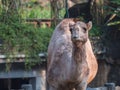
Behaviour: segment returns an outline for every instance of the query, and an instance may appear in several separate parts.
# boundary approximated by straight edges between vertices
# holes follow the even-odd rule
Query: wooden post
[[[58,18],[57,13],[57,7],[56,9],[57,5],[57,0],[50,0],[51,6],[51,18],[53,19],[52,26],[55,26],[57,23],[57,16]]]
[[[104,11],[105,0],[95,0],[92,8],[92,15],[94,18],[94,22],[99,25],[103,24],[104,20],[105,9]]]
[[[52,26],[56,26],[61,20],[60,19],[60,11],[64,6],[64,0],[50,0],[51,6],[51,17],[53,21],[52,24]]]
[[[8,78],[8,90],[11,90],[11,80],[12,79]]]
[[[22,89],[27,90],[33,90],[32,87],[32,85],[30,84],[23,84],[21,87]]]

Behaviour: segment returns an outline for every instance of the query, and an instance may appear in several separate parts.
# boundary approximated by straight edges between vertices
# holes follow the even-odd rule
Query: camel
[[[92,22],[85,23],[81,21],[74,21],[74,19],[65,19],[61,21],[56,27],[51,38],[48,48],[48,52],[47,71],[47,81],[49,85],[49,90],[86,90],[87,84],[91,82],[94,78],[97,72],[98,67],[97,62],[97,61],[92,50],[91,44],[89,39],[88,37],[88,33],[92,26]]]

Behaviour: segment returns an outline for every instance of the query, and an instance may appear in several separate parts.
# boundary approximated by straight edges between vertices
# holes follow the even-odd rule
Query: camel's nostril
[[[73,36],[73,39],[77,39],[78,38],[77,34],[76,36]]]

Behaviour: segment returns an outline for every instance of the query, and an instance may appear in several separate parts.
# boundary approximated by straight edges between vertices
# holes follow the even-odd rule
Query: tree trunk
[[[105,7],[103,6],[106,6],[108,4],[109,0],[95,0],[93,5],[92,8],[91,12],[92,10],[92,15],[94,19],[94,22],[98,25],[100,25],[104,23],[104,19],[106,15],[104,14],[106,14],[106,10],[104,9]],[[107,10],[107,12],[108,12],[108,11]]]
[[[65,4],[65,0],[50,0],[51,6],[51,18],[53,19],[52,26],[56,26],[61,20],[60,19],[60,9],[61,11],[63,7],[64,9]]]

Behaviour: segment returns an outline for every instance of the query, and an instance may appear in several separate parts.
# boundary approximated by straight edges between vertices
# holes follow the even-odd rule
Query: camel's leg
[[[49,85],[49,89],[47,90],[57,90],[57,89]]]

